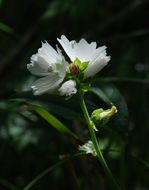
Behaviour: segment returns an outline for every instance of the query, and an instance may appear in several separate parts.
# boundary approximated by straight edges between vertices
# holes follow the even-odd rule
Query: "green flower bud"
[[[114,106],[113,105],[111,109],[104,110],[101,108],[93,111],[91,117],[91,118],[95,124],[100,124],[104,125],[108,123],[110,118],[115,114],[117,113],[117,108]]]

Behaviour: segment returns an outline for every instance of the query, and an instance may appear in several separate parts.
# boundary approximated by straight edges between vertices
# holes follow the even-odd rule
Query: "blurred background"
[[[107,179],[99,163],[91,155],[87,156],[78,156],[63,164],[57,165],[52,169],[53,164],[59,163],[60,158],[64,157],[69,154],[74,155],[77,151],[78,142],[66,135],[59,133],[48,123],[24,103],[26,101],[39,104],[43,106],[52,114],[60,120],[79,136],[81,142],[86,142],[89,137],[77,98],[76,96],[67,101],[60,97],[49,95],[43,95],[35,98],[30,90],[30,86],[35,79],[28,71],[26,66],[30,61],[30,56],[35,53],[41,45],[41,41],[47,40],[53,47],[57,43],[56,38],[64,34],[71,40],[73,39],[78,40],[85,37],[89,42],[96,41],[99,46],[106,45],[108,54],[111,56],[111,60],[106,68],[101,71],[93,82],[93,86],[100,88],[99,97],[89,93],[86,98],[87,103],[90,111],[101,106],[107,110],[108,105],[104,102],[106,96],[118,107],[118,114],[110,122],[108,126],[100,128],[98,134],[100,141],[100,145],[103,150],[106,159],[113,173],[117,180],[121,185],[122,190],[149,190],[149,98],[149,0],[123,0],[119,1],[105,0],[37,0],[28,0],[24,1],[16,0],[0,0],[0,113],[0,190],[28,190],[29,188],[23,188],[28,184],[45,170],[50,167],[51,171],[35,183],[30,189],[42,190],[45,189],[100,190],[110,190]]]

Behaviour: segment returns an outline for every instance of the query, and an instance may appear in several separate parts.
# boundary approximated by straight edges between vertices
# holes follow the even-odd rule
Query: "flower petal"
[[[105,49],[105,46],[101,47],[96,49],[97,45],[97,43],[96,42],[88,43],[85,39],[81,39],[78,43],[75,41],[74,40],[70,41],[63,35],[62,34],[61,39],[58,39],[59,42],[65,51],[66,53],[70,58],[73,63],[77,57],[81,62],[90,61],[96,58],[100,52],[104,49]]]
[[[73,96],[71,95],[76,94],[77,91],[76,86],[76,82],[73,80],[69,80],[64,83],[62,85],[59,89],[58,91],[60,92],[60,95]]]
[[[51,75],[41,78],[35,81],[31,87],[33,90],[34,95],[39,95],[45,93],[43,92],[51,91],[51,92],[56,89],[57,89],[59,85],[63,80],[59,75],[52,73]]]
[[[54,48],[47,42],[43,43],[42,41],[42,46],[43,47],[39,48],[38,53],[39,55],[44,57],[48,60],[47,61],[51,63],[52,62],[56,62],[58,57],[59,58],[61,57],[59,55]]]
[[[56,46],[58,54],[59,54],[62,59],[63,60],[59,61],[57,59],[57,63],[54,65],[56,65],[56,69],[59,74],[59,76],[63,77],[64,78],[66,74],[67,66],[67,64],[64,57],[63,56],[60,49],[59,50],[58,46]]]
[[[65,61],[65,60],[59,49],[57,47],[57,52],[51,45],[46,42],[44,43],[42,43],[42,47],[40,49],[39,47],[38,53],[34,54],[31,58],[31,63],[26,65],[28,66],[27,67],[31,73],[37,76],[45,76],[49,74],[49,72],[60,72],[56,69],[58,69],[56,66],[57,62],[60,66],[60,64],[66,64]]]
[[[40,76],[44,76],[48,75],[49,65],[49,64],[45,59],[41,57],[39,58],[37,55],[33,55],[31,58],[31,63],[29,64],[27,64],[27,68],[33,75]]]
[[[104,57],[100,56],[93,62],[91,62],[85,70],[84,73],[84,77],[86,78],[94,76],[96,74],[107,65],[110,59],[110,56],[102,56]]]
[[[70,42],[63,34],[61,37],[61,39],[57,38],[57,39],[65,51],[67,55],[68,55],[72,62],[75,60],[76,56],[74,51],[73,50],[74,46],[75,48],[76,42],[74,40]]]
[[[102,47],[99,47],[95,50],[93,54],[92,55],[91,54],[89,58],[90,62],[94,62],[98,57],[102,55],[102,56],[106,56],[106,48],[108,47],[104,46],[100,46]]]
[[[80,42],[76,44],[74,48],[75,56],[75,58],[78,58],[81,62],[90,61],[90,56],[94,54],[96,50],[96,43],[94,42],[90,44],[84,39],[82,39],[79,41]]]

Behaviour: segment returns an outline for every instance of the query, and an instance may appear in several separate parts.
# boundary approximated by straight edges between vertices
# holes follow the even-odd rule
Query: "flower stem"
[[[85,118],[88,125],[90,135],[95,149],[99,160],[107,176],[108,177],[111,184],[113,190],[120,190],[120,188],[116,181],[115,180],[107,164],[99,147],[99,146],[96,136],[94,129],[93,124],[91,120],[85,103],[84,98],[84,94],[81,94],[80,97],[80,104]]]

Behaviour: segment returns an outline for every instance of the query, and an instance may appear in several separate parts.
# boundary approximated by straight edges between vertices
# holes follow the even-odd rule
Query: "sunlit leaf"
[[[55,117],[47,111],[47,110],[40,106],[34,104],[30,104],[31,108],[36,112],[51,125],[55,128],[60,132],[62,133],[66,133],[76,138],[78,137],[68,128]]]
[[[38,97],[38,100],[33,97],[29,94],[29,96],[25,96],[24,98],[15,98],[10,100],[12,101],[20,103],[28,103],[26,102],[33,104],[39,105],[43,107],[48,111],[53,114],[61,117],[65,119],[71,120],[78,119],[82,118],[81,110],[78,107],[78,99],[72,98],[64,102],[62,97],[60,97],[47,94],[49,95],[46,97]],[[65,114],[68,113],[70,114]],[[48,100],[47,98],[48,96]]]
[[[117,124],[120,128],[121,125],[123,128],[127,128],[128,120],[128,110],[127,105],[123,97],[119,91],[114,85],[107,83],[103,83],[97,79],[93,84],[93,87],[89,90],[98,96],[100,98],[109,106],[111,106],[111,104],[114,104],[117,108],[118,112],[115,117],[116,119]]]

